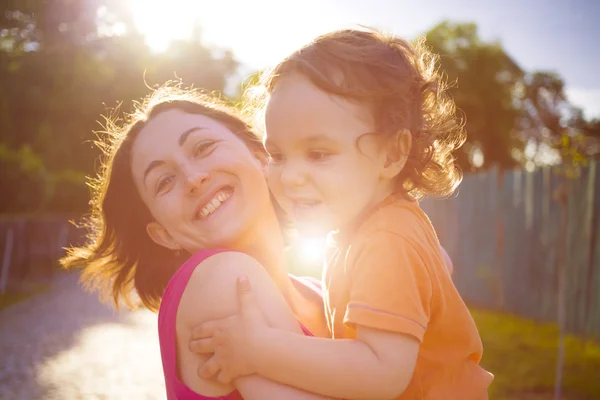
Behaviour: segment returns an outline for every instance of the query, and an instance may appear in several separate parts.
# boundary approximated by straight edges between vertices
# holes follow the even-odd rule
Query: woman
[[[204,359],[188,350],[192,328],[207,320],[222,318],[237,310],[235,283],[240,276],[247,276],[263,313],[269,324],[301,334],[307,330],[317,335],[327,336],[320,297],[310,283],[289,276],[285,270],[284,240],[277,209],[270,196],[263,171],[265,154],[258,136],[230,110],[197,93],[164,86],[145,100],[122,128],[112,121],[108,127],[109,137],[102,141],[105,156],[99,178],[94,181],[90,224],[91,232],[87,245],[71,249],[61,263],[67,267],[83,264],[82,280],[86,285],[111,295],[115,305],[124,300],[131,306],[129,295],[135,289],[144,306],[159,313],[159,334],[168,399],[245,398],[320,399],[320,397],[255,376],[240,378],[231,385],[224,385],[200,378],[196,371]]]

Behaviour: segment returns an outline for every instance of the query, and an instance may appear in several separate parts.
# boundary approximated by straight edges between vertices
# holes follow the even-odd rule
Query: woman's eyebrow
[[[179,138],[178,143],[181,147],[183,147],[190,134],[196,131],[207,129],[206,127],[193,127],[183,132]]]

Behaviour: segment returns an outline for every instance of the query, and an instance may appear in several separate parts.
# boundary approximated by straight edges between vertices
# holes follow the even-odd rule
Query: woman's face
[[[142,199],[156,220],[147,225],[147,234],[158,244],[174,250],[184,249],[191,253],[206,248],[236,248],[236,243],[245,242],[259,224],[262,213],[271,205],[262,165],[245,143],[220,122],[199,114],[190,114],[174,109],[162,113],[150,120],[138,135],[132,147],[131,166],[134,181]]]

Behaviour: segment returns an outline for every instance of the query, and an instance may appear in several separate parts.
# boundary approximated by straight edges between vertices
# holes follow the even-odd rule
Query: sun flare
[[[165,51],[174,40],[190,39],[196,30],[200,32],[200,40],[207,45],[232,50],[237,59],[254,68],[262,68],[273,64],[313,38],[341,24],[336,18],[334,13],[328,11],[329,4],[320,0],[306,0],[300,5],[290,6],[289,2],[283,2],[276,0],[233,0],[225,1],[187,0],[127,0],[135,26],[144,37],[148,46],[155,52]]]
[[[160,0],[129,0],[129,4],[134,22],[138,30],[144,35],[147,44],[154,52],[161,52],[167,49],[171,42],[175,40],[181,40],[190,38],[193,32],[194,27],[199,22],[197,16],[201,2],[190,0],[172,0],[168,1]]]
[[[324,259],[325,251],[326,239],[321,237],[312,237],[308,238],[302,238],[298,239],[298,252],[303,262],[311,264],[315,264],[319,263]]]

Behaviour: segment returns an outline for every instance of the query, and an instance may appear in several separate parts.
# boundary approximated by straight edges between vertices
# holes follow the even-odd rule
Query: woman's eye
[[[203,156],[201,155],[206,155],[207,152],[213,148],[216,143],[217,142],[211,141],[204,141],[197,144],[194,148],[193,153],[194,157]]]
[[[170,184],[173,179],[173,177],[172,176],[168,176],[166,177],[161,179],[157,182],[156,193],[160,193]]]

